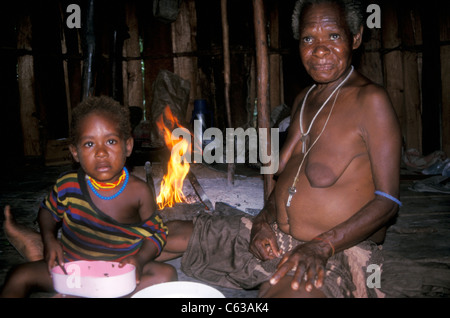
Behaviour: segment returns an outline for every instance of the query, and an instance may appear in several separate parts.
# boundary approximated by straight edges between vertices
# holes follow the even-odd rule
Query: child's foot
[[[34,230],[23,225],[17,223],[14,219],[9,206],[6,206],[4,210],[5,220],[3,224],[3,227],[5,235],[8,240],[24,258],[28,261],[35,261],[43,259],[43,245],[41,237],[39,233]]]

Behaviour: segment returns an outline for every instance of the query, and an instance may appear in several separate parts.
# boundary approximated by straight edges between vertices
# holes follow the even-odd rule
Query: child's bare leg
[[[169,264],[162,263],[154,261],[147,263],[144,267],[142,271],[142,275],[140,279],[140,283],[137,286],[133,293],[133,294],[145,288],[156,284],[178,280],[178,276],[177,272],[175,268]]]
[[[167,242],[162,252],[156,260],[162,262],[169,260],[174,259],[183,255],[186,250],[191,236],[193,231],[193,221],[182,221],[176,220],[174,221],[170,221],[166,223],[168,230],[169,234],[167,238]]]
[[[14,219],[9,206],[6,206],[4,210],[5,220],[3,226],[4,232],[8,240],[27,261],[31,262],[43,259],[43,245],[41,235],[37,232],[32,229],[25,226],[17,223]]]
[[[32,291],[40,291],[53,292],[53,283],[50,275],[48,271],[47,263],[43,260],[39,261],[21,264],[12,269],[8,274],[6,278],[5,283],[0,292],[0,298],[27,297]]]

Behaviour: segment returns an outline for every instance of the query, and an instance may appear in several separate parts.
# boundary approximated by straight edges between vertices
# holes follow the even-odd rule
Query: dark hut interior
[[[196,104],[207,104],[210,127],[225,128],[275,127],[286,117],[298,92],[309,84],[310,80],[300,61],[297,41],[292,38],[291,15],[296,0],[119,0],[115,1],[97,0],[16,0],[3,5],[0,11],[0,88],[1,92],[0,141],[4,148],[1,158],[4,169],[0,184],[0,207],[10,204],[18,221],[33,226],[38,205],[60,172],[71,168],[72,160],[67,147],[71,110],[88,95],[108,95],[131,109],[135,138],[135,149],[129,163],[138,170],[150,160],[156,169],[167,159],[167,152],[152,141],[154,118],[159,103],[157,85],[163,74],[170,74],[176,83],[173,88],[183,97],[179,120],[190,128]],[[403,140],[400,194],[403,204],[395,221],[390,227],[383,247],[385,258],[380,288],[389,297],[450,297],[450,161],[445,154],[450,154],[450,8],[449,2],[365,0],[363,5],[378,4],[380,15],[371,16],[375,11],[368,11],[363,45],[354,55],[354,67],[370,79],[386,88],[400,122]],[[272,175],[260,175],[258,164],[209,165],[192,168],[201,183],[210,176],[208,171],[228,182],[223,183],[231,192],[236,180],[257,180],[261,202],[265,200],[273,185]],[[0,285],[13,265],[24,261],[0,230]],[[224,213],[242,212],[253,213],[261,203],[249,207],[218,198],[214,200],[217,212],[220,204]],[[228,297],[256,297],[256,291],[223,290]],[[208,194],[207,182],[202,189]]]

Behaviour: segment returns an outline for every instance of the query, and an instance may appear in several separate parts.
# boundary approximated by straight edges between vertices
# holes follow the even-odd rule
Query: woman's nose
[[[325,45],[321,44],[319,44],[314,48],[313,53],[313,55],[318,57],[321,58],[324,56],[328,55],[330,53],[330,49]]]

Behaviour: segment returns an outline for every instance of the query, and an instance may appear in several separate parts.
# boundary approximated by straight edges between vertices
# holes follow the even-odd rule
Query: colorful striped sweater
[[[98,209],[91,200],[85,180],[85,172],[80,168],[78,172],[74,171],[63,173],[58,179],[48,196],[43,200],[41,207],[49,211],[57,222],[62,222],[62,231],[61,240],[65,255],[66,261],[85,260],[96,260],[119,261],[138,252],[143,242],[143,239],[147,239],[154,243],[160,253],[167,240],[167,228],[158,215],[154,214],[148,219],[138,224],[122,224],[116,221]]]

